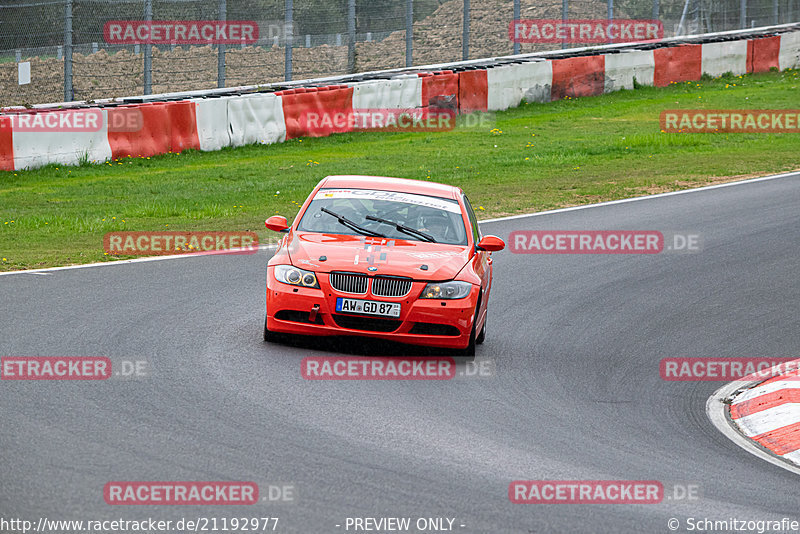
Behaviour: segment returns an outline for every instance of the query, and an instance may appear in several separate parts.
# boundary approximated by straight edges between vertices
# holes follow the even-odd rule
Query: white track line
[[[604,202],[577,206],[527,214],[516,215],[479,221],[479,224],[487,224],[522,218],[548,215],[592,208],[639,201],[697,192],[770,180],[796,176],[800,176],[800,171],[793,172],[707,186],[683,190]],[[192,255],[187,254],[183,255],[160,256],[105,262],[38,269],[0,272],[0,276],[8,275],[46,273],[55,271],[84,268],[166,260],[203,256],[198,254]],[[258,250],[264,250],[274,247],[276,245],[261,245]]]
[[[787,173],[724,183],[683,190],[609,201],[599,203],[575,206],[528,214],[524,214],[484,220],[478,221],[482,224],[536,216],[547,215],[585,209],[612,205],[664,197],[697,192],[701,191],[753,183],[770,180],[795,176],[800,176],[800,170]]]
[[[126,264],[190,258],[203,257],[214,255],[240,255],[243,253],[222,251],[216,254],[210,253],[193,253],[163,256],[154,256],[124,260],[120,260],[96,263],[85,264],[17,271],[0,272],[0,276],[19,274],[23,274],[46,275],[54,271],[77,269],[94,267],[124,265]],[[277,246],[274,243],[269,245],[260,245],[258,252],[251,253],[251,255],[257,254],[263,250],[268,250]]]

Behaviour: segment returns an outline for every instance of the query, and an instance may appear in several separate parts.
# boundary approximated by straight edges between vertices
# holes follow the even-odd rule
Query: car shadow
[[[474,357],[463,356],[460,351],[436,347],[418,346],[367,337],[349,336],[327,336],[321,337],[285,334],[276,334],[276,341],[264,343],[274,346],[286,345],[295,348],[315,350],[328,353],[333,352],[345,355],[379,357],[452,357],[458,362],[473,361]]]

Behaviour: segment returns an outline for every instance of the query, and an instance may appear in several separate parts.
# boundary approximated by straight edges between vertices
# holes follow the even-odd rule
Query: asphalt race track
[[[269,254],[212,256],[0,276],[0,356],[98,356],[147,362],[147,376],[96,381],[0,381],[0,516],[60,519],[279,517],[277,532],[345,532],[346,517],[454,517],[453,532],[668,532],[667,520],[677,517],[685,533],[687,519],[800,519],[800,481],[797,476],[747,453],[716,430],[707,418],[704,404],[721,382],[670,382],[660,379],[658,361],[666,357],[800,356],[800,173],[789,177],[483,224],[483,231],[504,237],[520,229],[616,229],[673,231],[702,236],[700,253],[644,255],[531,255],[497,252],[486,343],[478,348],[477,360],[491,360],[494,377],[458,377],[448,381],[304,381],[299,363],[305,356],[340,354],[429,354],[423,351],[354,340],[262,343],[265,263]],[[103,486],[110,481],[256,481],[265,495],[268,485],[293,485],[295,501],[244,506],[110,506],[103,501]],[[629,505],[511,504],[508,483],[517,480],[658,480],[668,489],[663,503]],[[674,499],[674,487],[700,486],[696,500]]]

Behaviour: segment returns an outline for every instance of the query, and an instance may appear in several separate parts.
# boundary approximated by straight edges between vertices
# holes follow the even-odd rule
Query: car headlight
[[[319,289],[317,278],[314,272],[305,270],[289,265],[277,265],[274,270],[275,276],[278,281],[286,284]]]
[[[469,295],[472,287],[472,283],[461,281],[451,281],[447,282],[438,282],[428,283],[421,294],[420,298],[429,299],[459,299],[464,298]]]

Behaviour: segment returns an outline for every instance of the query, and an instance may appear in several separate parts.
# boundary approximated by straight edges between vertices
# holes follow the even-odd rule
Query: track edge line
[[[562,208],[526,214],[522,214],[484,220],[480,220],[479,224],[499,222],[508,220],[561,213],[578,210],[619,204],[696,192],[753,183],[794,176],[800,176],[800,171],[790,171],[790,172],[753,178],[749,178],[720,184],[716,184],[681,190],[614,200],[602,202]]]
[[[483,220],[479,221],[479,225],[516,219],[553,214],[618,204],[664,197],[739,185],[795,176],[800,176],[800,171],[790,171],[790,172],[717,184],[688,189],[629,198],[544,211]],[[112,265],[119,265],[155,261],[171,260],[180,258],[197,257],[201,255],[183,254],[185,255],[159,256],[113,261],[34,269],[0,272],[0,276],[19,274],[29,274]],[[277,245],[260,245],[258,251],[271,249]]]

